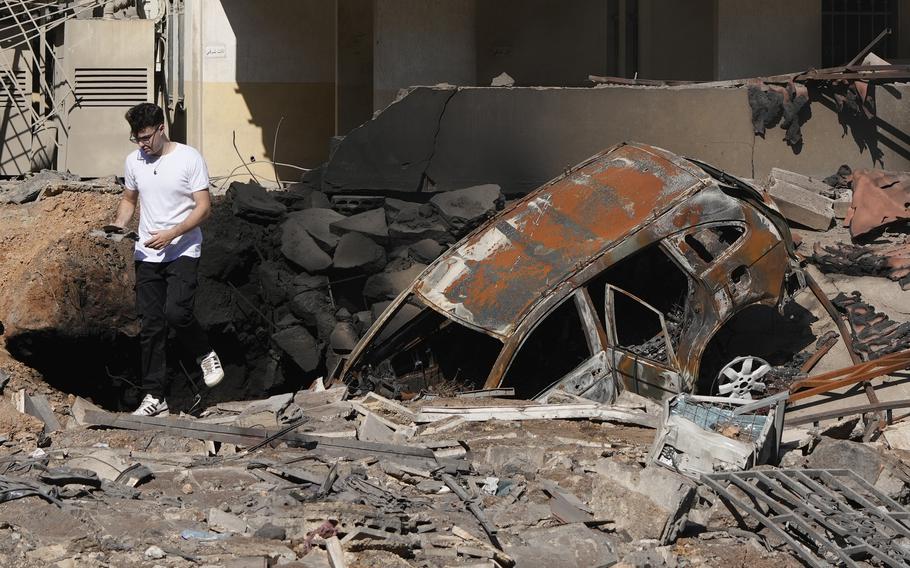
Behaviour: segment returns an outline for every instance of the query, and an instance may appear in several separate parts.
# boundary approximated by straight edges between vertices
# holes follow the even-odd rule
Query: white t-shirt
[[[158,251],[142,245],[153,236],[149,232],[169,229],[181,223],[195,207],[193,192],[209,189],[209,179],[206,164],[200,153],[193,148],[176,142],[174,147],[169,153],[159,156],[147,155],[138,148],[126,157],[124,181],[126,189],[138,191],[140,211],[139,230],[139,240],[135,245],[134,259],[147,262],[169,262],[181,256],[197,258],[201,255],[202,232],[198,227],[173,240],[169,245]]]

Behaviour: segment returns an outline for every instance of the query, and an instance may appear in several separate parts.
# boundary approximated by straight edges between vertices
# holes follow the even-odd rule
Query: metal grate
[[[820,568],[833,565],[859,567],[857,560],[872,560],[874,564],[895,567],[910,566],[910,512],[850,470],[769,470],[702,474],[701,481],[732,505],[755,518],[785,541],[807,565]],[[741,491],[732,492],[727,489],[733,485]]]
[[[75,73],[75,97],[79,106],[124,107],[132,106],[149,100],[148,83],[148,68],[76,68]]]
[[[822,0],[822,64],[824,68],[844,65],[886,28],[897,29],[897,0]],[[873,51],[885,59],[896,56],[896,36],[892,34],[878,43]]]

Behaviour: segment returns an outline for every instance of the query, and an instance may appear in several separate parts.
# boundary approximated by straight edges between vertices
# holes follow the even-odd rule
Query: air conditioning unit
[[[136,147],[129,140],[129,128],[124,118],[125,110],[136,104],[154,100],[155,21],[136,19],[112,20],[73,20],[65,23],[60,83],[67,83],[72,95],[65,98],[65,109],[61,114],[60,147],[58,157],[58,168],[85,177],[97,177],[111,175],[122,175],[125,156]]]

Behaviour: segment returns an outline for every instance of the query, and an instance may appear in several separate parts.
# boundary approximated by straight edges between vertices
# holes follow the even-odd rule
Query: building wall
[[[687,0],[683,2],[667,2],[659,0],[639,0],[639,54],[638,77],[645,79],[683,80],[714,80],[714,68],[715,0]]]
[[[476,0],[374,0],[374,87],[373,103],[374,109],[382,109],[395,99],[399,89],[414,85],[432,85],[445,82],[457,85],[474,85],[476,81],[476,41],[475,24]]]
[[[336,132],[342,134],[370,119],[372,115],[373,77],[373,0],[337,0],[337,69]]]
[[[821,64],[821,1],[765,0],[758,2],[751,0],[715,0],[717,17],[716,79],[735,79],[780,74],[804,70],[811,67],[818,68]]]
[[[407,104],[413,96],[417,103],[429,103],[427,89],[418,89],[389,109],[396,111],[367,123],[359,134],[341,143],[368,147],[337,149],[336,157],[362,156],[364,160],[331,161],[324,179],[344,180],[348,173],[370,168],[373,186],[414,191],[418,185],[397,183],[402,170],[394,156],[428,156],[422,172],[414,172],[412,179],[431,178],[439,191],[495,182],[510,194],[529,191],[593,154],[621,141],[636,141],[656,145],[682,155],[701,159],[738,176],[763,180],[774,166],[816,177],[827,177],[845,163],[855,169],[877,167],[892,170],[910,170],[910,147],[905,133],[910,131],[910,86],[895,85],[876,90],[878,131],[863,124],[854,124],[846,137],[837,112],[819,101],[811,102],[811,117],[802,126],[804,144],[798,153],[784,142],[784,130],[779,127],[770,128],[763,139],[753,135],[747,89],[709,87],[663,88],[639,87],[561,88],[495,88],[479,87],[462,89],[428,111],[425,104]],[[410,125],[432,121],[434,135],[424,137],[425,148],[413,148],[416,138]]]
[[[489,85],[492,78],[503,72],[508,73],[519,86],[589,86],[588,75],[606,75],[608,66],[608,52],[608,2],[601,0],[575,0],[571,2],[554,2],[550,0],[483,0],[477,4],[477,85]]]
[[[241,164],[232,142],[234,132],[240,153],[245,161],[276,160],[304,167],[312,167],[327,159],[329,138],[335,133],[335,28],[336,8],[334,0],[192,0],[187,7],[188,32],[187,41],[187,142],[200,148],[213,176],[225,175]],[[275,177],[270,165],[253,166],[253,172],[267,180]],[[287,180],[298,179],[301,172],[288,168],[279,169],[280,178]],[[273,138],[281,122],[276,157]]]

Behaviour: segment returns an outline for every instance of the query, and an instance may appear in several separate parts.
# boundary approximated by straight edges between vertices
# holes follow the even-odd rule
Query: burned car
[[[622,388],[660,400],[681,392],[711,393],[724,360],[708,359],[709,343],[735,314],[750,306],[761,305],[777,309],[802,282],[788,227],[768,197],[753,187],[710,166],[645,144],[623,143],[595,155],[501,211],[438,258],[387,308],[336,371],[336,377],[358,389],[405,394],[456,384],[459,389],[513,387],[518,398],[541,398],[556,388],[597,401],[610,402]]]

